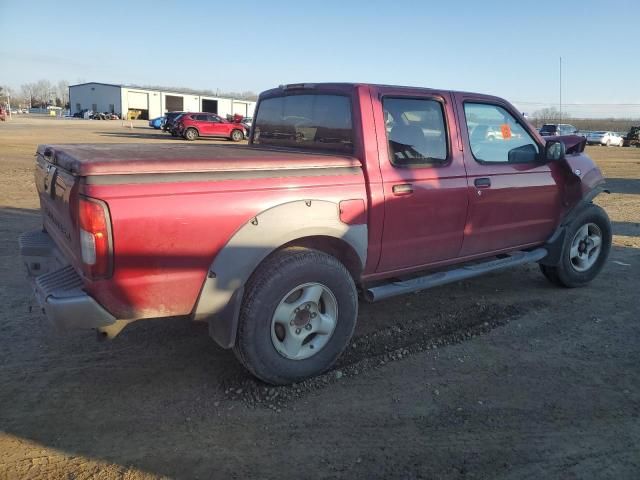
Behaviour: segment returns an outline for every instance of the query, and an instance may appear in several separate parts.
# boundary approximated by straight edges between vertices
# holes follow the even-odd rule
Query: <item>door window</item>
[[[475,103],[464,103],[465,117],[469,134],[469,142],[474,158],[480,163],[528,163],[535,162],[539,155],[539,147],[522,125],[514,116],[502,107],[495,105]]]
[[[383,102],[383,108],[391,163],[397,167],[413,165],[432,165],[446,162],[448,157],[447,144],[447,137],[442,106],[440,102],[432,99],[394,98],[384,97]]]

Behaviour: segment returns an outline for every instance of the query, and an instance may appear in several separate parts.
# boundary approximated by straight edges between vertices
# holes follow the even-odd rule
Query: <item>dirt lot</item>
[[[614,221],[614,247],[606,269],[590,287],[567,291],[551,287],[533,265],[390,300],[374,306],[362,304],[356,338],[336,370],[316,380],[289,387],[269,388],[248,376],[230,353],[215,346],[202,326],[175,319],[134,323],[112,342],[97,343],[91,331],[56,337],[35,310],[17,253],[17,235],[40,224],[31,173],[37,143],[175,141],[138,123],[130,130],[117,121],[22,119],[0,124],[0,432],[0,478],[330,478],[389,478],[640,479],[640,149],[589,148],[608,178],[612,194],[598,199]]]

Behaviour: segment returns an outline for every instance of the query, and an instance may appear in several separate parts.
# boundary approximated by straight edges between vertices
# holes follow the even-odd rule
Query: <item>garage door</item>
[[[166,95],[165,98],[166,110],[170,112],[175,111],[183,111],[184,106],[184,98],[181,96],[176,96]]]
[[[243,117],[247,115],[247,104],[245,103],[240,103],[234,102],[233,105],[233,115],[238,114],[243,116]]]
[[[217,114],[218,112],[218,101],[216,100],[204,99],[202,101],[202,112],[214,113]]]
[[[128,108],[131,109],[148,110],[148,94],[140,92],[133,92],[129,91],[128,94]]]

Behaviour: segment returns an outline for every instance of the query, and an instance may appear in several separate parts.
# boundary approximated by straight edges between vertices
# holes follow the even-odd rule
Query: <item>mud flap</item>
[[[244,286],[240,286],[233,294],[232,297],[225,307],[220,311],[214,314],[208,321],[208,326],[209,334],[222,348],[229,349],[235,344],[240,310],[244,294]]]

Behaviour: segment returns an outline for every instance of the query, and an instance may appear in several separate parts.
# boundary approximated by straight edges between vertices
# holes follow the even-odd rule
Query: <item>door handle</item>
[[[480,178],[476,178],[474,181],[474,185],[478,188],[488,188],[492,185],[491,184],[490,178],[484,177]]]
[[[392,191],[394,195],[405,195],[412,194],[413,192],[413,188],[411,184],[400,184],[392,186]]]

